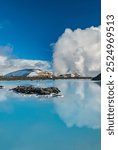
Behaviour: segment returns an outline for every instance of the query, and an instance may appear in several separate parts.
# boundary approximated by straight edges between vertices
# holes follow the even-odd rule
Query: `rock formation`
[[[18,86],[16,87],[12,89],[10,89],[17,93],[28,94],[43,95],[57,94],[61,91],[56,87],[53,87],[41,88],[30,86]]]
[[[92,78],[92,80],[97,81],[101,80],[101,73],[95,77]]]

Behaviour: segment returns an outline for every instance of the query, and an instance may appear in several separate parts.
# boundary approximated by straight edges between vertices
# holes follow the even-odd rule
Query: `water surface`
[[[100,96],[101,94],[100,85],[88,80],[60,80],[52,81],[48,80],[46,81],[9,81],[0,82],[0,85],[4,85],[6,87],[0,90],[0,149],[3,150],[100,150],[100,143],[101,137],[100,139],[101,134],[100,123],[101,118],[100,105]],[[16,85],[32,85],[40,87],[55,86],[59,88],[63,97],[48,97],[50,98],[45,97],[25,96],[9,91],[10,88],[18,86]]]

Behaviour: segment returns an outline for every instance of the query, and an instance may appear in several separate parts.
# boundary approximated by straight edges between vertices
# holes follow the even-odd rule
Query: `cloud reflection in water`
[[[100,101],[101,90],[100,86],[90,81],[90,82],[82,82],[72,81],[74,82],[69,81],[67,82],[57,82],[57,87],[59,87],[64,94],[64,98],[62,100],[58,100],[54,101],[55,105],[56,111],[62,120],[66,123],[67,127],[71,127],[75,125],[75,126],[80,127],[87,127],[95,129],[100,128],[101,113],[100,110],[101,112],[100,106],[101,108],[101,99]]]

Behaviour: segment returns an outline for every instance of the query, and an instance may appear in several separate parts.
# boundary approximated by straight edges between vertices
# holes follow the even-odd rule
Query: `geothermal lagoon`
[[[101,120],[101,112],[100,108],[101,106],[101,102],[100,98],[101,94],[100,82],[96,82],[89,80],[75,80],[46,80],[24,81],[1,81],[0,85],[4,86],[4,88],[0,90],[0,149],[3,150],[100,150],[101,140],[101,126],[100,128]],[[28,85],[32,85],[38,87],[57,87],[61,91],[61,95],[56,97],[48,96],[43,96],[27,95],[19,94],[9,90],[10,89],[15,87],[19,85],[24,86]]]

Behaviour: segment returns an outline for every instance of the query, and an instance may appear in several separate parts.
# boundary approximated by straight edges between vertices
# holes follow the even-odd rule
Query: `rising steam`
[[[82,29],[78,29],[73,31],[70,29],[66,29],[64,33],[63,33],[55,44],[54,46],[53,63],[54,69],[56,73],[78,72],[79,73],[82,75],[91,76],[93,76],[99,73],[101,68],[100,60],[101,52],[101,28],[100,26],[98,27],[93,27],[87,28],[83,30]]]

